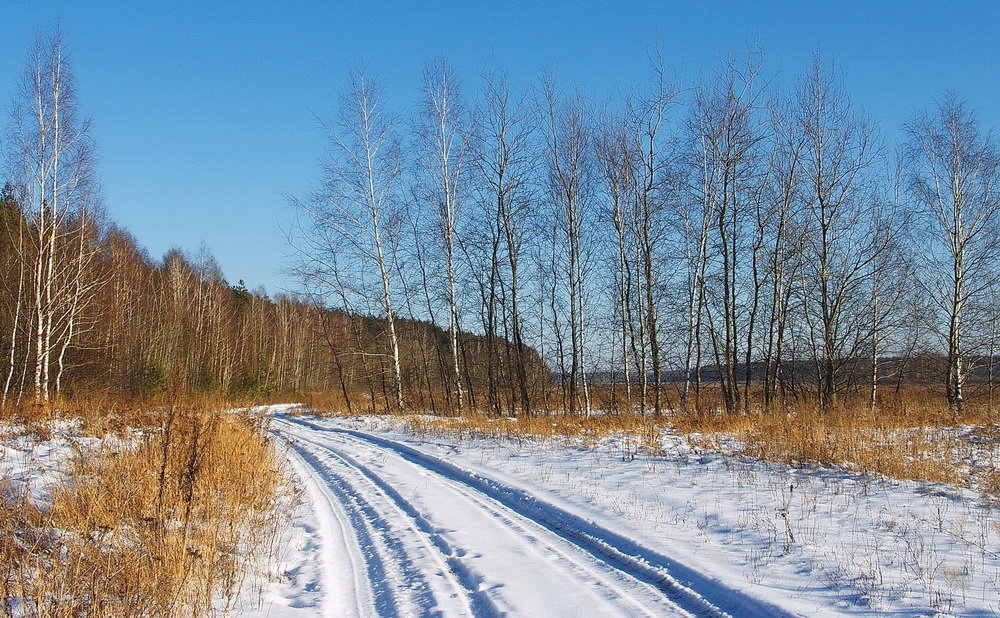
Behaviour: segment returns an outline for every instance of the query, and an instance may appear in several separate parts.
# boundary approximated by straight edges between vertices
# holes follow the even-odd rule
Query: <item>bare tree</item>
[[[395,304],[398,273],[397,256],[403,205],[395,189],[401,170],[401,152],[396,130],[396,120],[387,109],[381,84],[362,67],[351,73],[349,90],[341,100],[337,123],[328,129],[331,151],[323,166],[322,186],[310,199],[295,201],[307,219],[307,226],[303,226],[299,251],[304,260],[302,272],[310,282],[352,306],[375,307],[385,320],[388,355],[391,366],[393,404],[398,411],[404,408],[399,341],[397,333]],[[373,273],[378,277],[374,282],[370,278]]]
[[[801,262],[801,239],[795,232],[794,222],[801,200],[802,151],[805,145],[805,139],[801,131],[797,130],[790,116],[791,106],[786,102],[778,100],[771,105],[771,124],[773,128],[764,197],[770,204],[767,257],[767,325],[763,343],[763,403],[766,408],[775,402],[779,393],[785,398],[785,355],[790,319],[790,310],[794,285]]]
[[[933,111],[916,114],[906,125],[909,138],[904,154],[907,167],[910,193],[922,216],[924,237],[927,242],[925,280],[946,325],[940,328],[947,349],[945,387],[949,407],[956,416],[962,411],[964,399],[963,387],[966,377],[966,344],[963,339],[968,329],[969,307],[987,293],[997,274],[998,226],[1000,222],[1000,158],[992,136],[982,132],[977,116],[955,93],[949,93],[941,100]]]
[[[590,415],[591,405],[586,363],[587,333],[585,278],[589,259],[585,224],[588,214],[591,143],[591,131],[587,121],[584,99],[579,95],[561,102],[552,79],[547,79],[543,85],[546,149],[548,168],[548,186],[554,208],[554,220],[557,237],[552,257],[557,261],[564,257],[563,273],[566,284],[566,298],[569,304],[570,362],[568,381],[568,409],[571,415],[579,410],[579,398],[582,393],[584,413]]]
[[[4,271],[8,273],[17,272],[16,282],[7,277],[3,278],[5,298],[4,308],[8,313],[6,324],[9,328],[6,377],[4,383],[1,405],[6,403],[14,385],[15,377],[20,366],[18,362],[18,346],[24,339],[24,322],[22,315],[26,310],[28,277],[30,264],[26,254],[26,249],[28,230],[21,205],[24,198],[23,191],[17,191],[9,181],[0,193],[0,213],[3,235],[0,239]]]
[[[96,268],[100,253],[100,212],[94,199],[85,194],[78,211],[71,221],[65,249],[61,258],[62,266],[61,271],[64,278],[66,291],[58,335],[58,350],[54,383],[54,392],[59,393],[63,390],[63,377],[70,363],[69,354],[74,347],[79,347],[81,338],[90,332],[94,324],[92,307],[97,293],[109,280],[107,276],[98,272]]]
[[[741,395],[737,367],[741,360],[747,373],[752,349],[752,341],[760,304],[760,269],[758,265],[764,228],[760,217],[766,212],[759,208],[763,174],[761,146],[770,131],[766,117],[762,117],[761,90],[758,81],[760,60],[752,55],[743,67],[733,60],[728,61],[714,84],[698,90],[689,129],[693,137],[698,181],[693,183],[702,209],[712,220],[711,250],[715,268],[716,294],[720,299],[722,324],[720,329],[709,319],[708,326],[720,371],[723,400],[727,412],[734,412],[748,402]]]
[[[667,208],[669,191],[672,191],[670,161],[666,153],[667,143],[663,136],[667,114],[677,94],[668,88],[665,82],[662,68],[657,67],[654,73],[656,79],[655,86],[649,95],[632,97],[627,106],[627,120],[630,136],[634,178],[629,185],[634,193],[635,212],[632,221],[638,246],[638,275],[641,282],[641,294],[642,320],[649,348],[653,385],[653,413],[658,416],[662,410],[663,354],[659,321],[660,305],[658,297],[663,284],[659,267],[663,261],[662,247],[666,234],[664,219]]]
[[[866,291],[874,272],[872,266],[892,245],[890,231],[879,211],[885,204],[876,193],[872,169],[883,153],[871,123],[852,111],[849,98],[840,82],[817,56],[811,68],[798,86],[794,121],[803,141],[800,154],[802,206],[796,225],[802,241],[802,275],[799,279],[803,317],[810,339],[820,404],[824,410],[830,409],[844,385],[845,368],[858,354],[863,343],[869,298]]]
[[[617,320],[617,334],[625,392],[625,400],[630,406],[633,399],[632,386],[633,365],[638,354],[633,354],[632,350],[637,344],[633,313],[635,309],[633,302],[636,260],[635,256],[636,244],[633,233],[634,205],[636,170],[639,166],[628,126],[624,120],[616,119],[606,125],[597,137],[595,149],[603,180],[606,196],[606,207],[601,216],[611,222],[614,231],[613,242],[615,254],[613,262],[614,276],[612,292]],[[645,409],[646,386],[647,382],[645,368],[640,366],[641,396],[640,409]]]
[[[65,352],[78,334],[76,326],[82,299],[87,291],[80,280],[86,274],[82,262],[91,254],[85,245],[84,230],[88,220],[86,213],[92,193],[92,146],[89,134],[89,122],[78,117],[74,79],[61,34],[57,32],[47,40],[38,39],[30,52],[30,59],[13,106],[13,122],[10,139],[12,158],[9,167],[23,190],[22,207],[29,226],[29,245],[22,245],[21,259],[31,260],[31,276],[21,292],[31,291],[30,305],[35,398],[46,403],[59,381],[53,372],[60,374]],[[84,244],[74,245],[73,238]]]
[[[463,184],[469,157],[469,128],[457,78],[452,68],[442,59],[425,67],[423,77],[423,99],[420,112],[420,154],[427,180],[424,192],[434,213],[436,237],[444,260],[443,276],[445,280],[448,312],[448,327],[451,356],[451,382],[456,404],[455,412],[462,413],[465,398],[459,350],[459,319],[457,277],[457,236],[462,213]]]
[[[525,100],[515,96],[505,75],[496,74],[485,77],[482,108],[478,111],[474,160],[481,189],[478,193],[482,210],[495,225],[506,268],[497,267],[502,286],[506,288],[505,321],[509,326],[515,353],[515,380],[521,413],[527,416],[532,413],[527,372],[527,346],[525,342],[522,291],[524,284],[523,265],[534,203],[531,181],[532,166],[535,161],[532,140],[534,130]]]

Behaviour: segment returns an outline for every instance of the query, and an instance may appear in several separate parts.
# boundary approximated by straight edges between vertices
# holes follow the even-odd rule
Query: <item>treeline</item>
[[[176,250],[155,261],[128,234],[107,221],[102,212],[88,122],[79,117],[70,62],[59,35],[33,46],[4,140],[1,144],[7,176],[0,200],[0,404],[47,404],[61,397],[100,392],[132,397],[176,396],[192,393],[215,393],[246,398],[328,392],[341,394],[339,405],[348,410],[371,411],[393,408],[397,384],[387,376],[397,376],[411,404],[427,409],[449,409],[449,394],[440,389],[448,374],[444,361],[450,336],[424,320],[394,320],[402,361],[390,372],[385,343],[386,320],[323,307],[312,298],[282,295],[272,300],[263,293],[228,284],[207,249],[192,256]],[[492,365],[509,362],[512,348],[504,342],[460,334],[466,367],[465,390],[473,397],[486,392],[499,409],[505,372]],[[535,389],[549,377],[536,352],[524,350],[520,360]]]
[[[818,58],[786,89],[765,72],[757,51],[727,61],[702,84],[671,84],[662,66],[653,67],[650,80],[612,102],[600,103],[549,78],[520,89],[502,72],[489,73],[469,98],[446,61],[427,64],[417,104],[402,112],[389,103],[380,81],[363,68],[354,72],[328,128],[330,147],[315,192],[298,200],[300,273],[329,303],[383,317],[397,408],[406,407],[394,317],[403,314],[432,321],[449,333],[446,387],[457,412],[463,411],[468,364],[457,335],[464,330],[511,342],[516,356],[533,347],[541,353],[556,375],[558,406],[573,414],[601,407],[659,412],[673,408],[738,411],[806,404],[829,409],[847,402],[874,406],[907,384],[907,367],[932,368],[933,386],[954,413],[962,411],[973,371],[992,392],[1000,300],[997,289],[1000,200],[996,143],[961,98],[951,93],[909,118],[900,147],[888,148],[874,122],[854,105],[836,68]],[[548,405],[514,368],[512,396],[523,414]]]
[[[53,306],[47,373],[33,347],[37,337],[35,292],[27,273],[36,260],[30,240],[38,235],[7,184],[3,193],[3,266],[0,282],[6,301],[2,305],[4,403],[45,401],[54,396],[103,391],[134,397],[196,393],[213,393],[250,398],[332,391],[342,396],[339,403],[349,410],[384,410],[391,407],[383,320],[323,308],[308,299],[251,292],[241,284],[230,286],[207,250],[192,257],[174,249],[161,260],[152,260],[129,234],[113,226],[66,230],[56,245],[85,246],[86,264],[56,261],[58,269],[73,268],[71,286],[51,294],[67,304]],[[425,409],[447,409],[447,394],[438,391],[445,375],[439,361],[447,349],[447,334],[427,322],[402,320],[399,325],[403,353],[402,378],[409,400]],[[488,391],[490,379],[483,367],[468,376],[468,391]],[[462,334],[463,346],[473,360],[483,355],[481,338]],[[533,388],[546,376],[536,354],[531,360]],[[37,391],[35,377],[40,375],[48,390]],[[8,241],[12,236],[27,241],[20,245]]]
[[[296,201],[302,216],[296,229],[297,269],[310,295],[272,299],[227,283],[209,255],[171,254],[154,261],[102,216],[88,125],[78,114],[70,65],[58,35],[33,47],[2,145],[7,180],[0,209],[0,377],[3,402],[49,401],[55,395],[102,389],[133,395],[202,391],[254,395],[325,391],[339,394],[344,408],[524,414],[557,407],[572,414],[601,409],[662,412],[669,409],[745,411],[794,405],[870,404],[930,375],[951,411],[960,413],[973,383],[992,396],[998,338],[1000,209],[997,145],[971,109],[952,93],[909,118],[899,148],[887,148],[872,120],[855,108],[835,68],[817,58],[789,89],[778,88],[755,53],[723,64],[709,81],[691,86],[671,85],[656,66],[650,82],[602,105],[578,92],[564,92],[552,78],[520,90],[502,73],[487,74],[475,96],[466,99],[453,70],[442,60],[426,66],[419,103],[402,115],[389,106],[380,83],[362,69],[354,73],[328,129],[330,144],[315,191]]]
[[[264,293],[229,284],[207,250],[193,256],[174,249],[161,260],[152,260],[127,233],[113,226],[103,229],[95,225],[65,230],[56,246],[85,247],[86,262],[82,266],[65,258],[56,262],[59,269],[73,268],[71,286],[51,295],[67,304],[54,306],[47,374],[33,348],[37,334],[34,290],[25,274],[38,258],[31,249],[37,232],[14,196],[13,186],[7,183],[0,200],[3,210],[0,285],[7,300],[2,308],[4,401],[44,401],[55,395],[104,391],[136,397],[202,392],[245,397],[269,397],[333,391],[342,396],[341,403],[347,410],[386,410],[388,389],[383,320],[324,308],[307,299],[287,295],[271,299]],[[429,409],[447,409],[447,394],[438,391],[445,375],[439,360],[447,349],[447,334],[425,321],[400,321],[403,385],[414,404]],[[469,392],[489,390],[485,364],[468,376]],[[484,355],[482,338],[462,333],[463,346],[473,360]],[[535,354],[530,361],[534,389],[547,375]],[[35,376],[40,375],[48,390],[36,391]],[[22,238],[22,245],[9,242],[10,238]]]

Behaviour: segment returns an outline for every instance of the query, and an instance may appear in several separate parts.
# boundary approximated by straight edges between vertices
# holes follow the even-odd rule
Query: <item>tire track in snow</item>
[[[329,488],[333,494],[332,498],[340,504],[362,553],[375,612],[380,616],[403,616],[424,615],[444,612],[450,615],[492,615],[488,612],[475,614],[467,590],[456,581],[449,568],[437,556],[433,543],[416,530],[398,525],[401,520],[385,517],[385,508],[405,514],[383,491],[369,492],[361,491],[349,476],[333,470],[329,459],[325,461],[312,450],[300,444],[285,440],[308,469],[304,471],[315,480]],[[405,540],[416,538],[422,550],[429,554],[432,562],[437,562],[440,576],[453,593],[442,593],[431,583],[439,574],[427,574],[421,568],[425,555],[415,555],[412,547],[406,547]],[[339,453],[331,452],[333,463],[346,467],[356,479],[358,470],[351,466]]]
[[[563,569],[583,585],[590,583],[594,589],[604,589],[610,591],[616,604],[623,605],[621,615],[653,617],[663,615],[664,610],[679,615],[690,615],[657,594],[655,590],[650,589],[645,599],[639,599],[616,579],[625,575],[613,569],[596,568],[586,562],[585,557],[594,558],[588,553],[575,555],[542,538],[552,534],[547,529],[486,497],[468,492],[466,488],[446,477],[436,475],[457,497],[474,505],[476,509],[498,521],[512,538],[512,542],[528,543],[534,554],[540,557],[542,562],[552,562],[554,557],[563,563]],[[399,499],[408,513],[424,526],[437,546],[438,542],[450,565],[470,592],[479,609],[475,614],[495,616],[504,614],[478,586],[485,579],[455,557],[449,544],[413,506],[399,495],[389,484],[370,468],[341,452],[338,448],[365,446],[377,450],[373,445],[354,440],[337,435],[340,440],[334,445],[331,435],[307,436],[301,430],[290,433],[298,439],[324,449],[346,460],[377,484]],[[403,462],[413,467],[412,462],[402,458]],[[541,530],[528,530],[532,524]],[[414,466],[419,471],[427,471],[424,467]],[[617,575],[615,579],[608,578],[610,574]],[[657,605],[652,610],[650,604]],[[574,544],[572,549],[579,550]]]
[[[375,511],[355,492],[351,491],[343,477],[329,471],[313,453],[295,444],[290,445],[306,464],[312,474],[333,492],[335,500],[342,506],[363,555],[367,573],[367,580],[371,586],[372,600],[379,615],[386,616],[400,616],[400,604],[394,589],[388,585],[387,563],[392,566],[394,561],[385,559],[384,554],[389,552],[384,543],[378,543],[379,537],[367,515]]]
[[[454,496],[471,505],[480,516],[485,515],[496,521],[511,545],[521,545],[546,568],[559,569],[564,583],[568,580],[583,593],[598,592],[602,603],[613,606],[614,615],[640,616],[691,615],[664,596],[656,588],[629,575],[610,565],[533,520],[522,515],[491,498],[474,491],[446,476],[438,474],[397,455],[399,461],[417,474],[431,475],[435,482],[448,489]],[[363,449],[384,457],[388,452],[383,448],[342,434],[322,432],[297,427],[288,432],[296,438],[330,450],[346,448]],[[569,589],[559,589],[561,596],[572,594]]]
[[[561,508],[541,500],[522,489],[506,485],[482,475],[464,469],[437,457],[400,443],[360,431],[322,426],[304,419],[280,416],[285,422],[319,432],[352,437],[385,449],[433,473],[445,477],[497,502],[556,534],[631,577],[654,586],[687,613],[700,616],[738,616],[752,618],[792,615],[771,604],[748,596],[700,573],[669,557],[640,545],[632,540]]]
[[[478,588],[482,580],[482,576],[464,564],[451,546],[426,518],[393,488],[369,468],[345,453],[321,441],[296,433],[294,437],[324,450],[360,474],[381,494],[397,513],[412,521],[416,529],[416,538],[427,550],[430,557],[439,567],[443,577],[465,598],[468,611],[472,615],[486,617],[497,616],[501,614],[489,598]]]
[[[320,543],[320,577],[318,582],[306,584],[306,588],[311,594],[322,592],[325,597],[318,605],[323,608],[323,616],[366,616],[372,612],[366,610],[368,589],[363,585],[368,579],[364,575],[363,558],[360,554],[360,548],[353,543],[355,537],[345,524],[347,517],[339,500],[321,479],[310,473],[311,466],[298,451],[293,450],[288,454],[296,475],[300,477],[305,486],[305,491],[311,495],[311,505],[317,520]],[[295,601],[291,606],[302,607],[301,601]],[[330,603],[335,598],[340,604],[335,607]]]

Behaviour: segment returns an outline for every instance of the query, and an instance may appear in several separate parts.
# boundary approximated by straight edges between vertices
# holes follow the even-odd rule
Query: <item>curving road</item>
[[[525,490],[461,468],[418,449],[371,434],[319,424],[305,417],[276,415],[271,431],[286,443],[294,471],[300,477],[318,525],[321,564],[322,612],[328,616],[748,616],[780,616],[788,614],[771,605],[741,594],[627,538],[557,506],[546,503]]]

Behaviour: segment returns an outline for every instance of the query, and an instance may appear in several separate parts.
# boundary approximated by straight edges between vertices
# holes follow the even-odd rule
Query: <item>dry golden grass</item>
[[[588,445],[608,436],[625,434],[641,437],[651,443],[662,429],[667,419],[654,419],[633,414],[595,415],[590,417],[555,414],[545,416],[523,417],[489,417],[481,415],[471,415],[455,418],[448,418],[407,415],[400,417],[408,429],[419,435],[450,434],[462,437],[507,440],[533,440],[566,439]]]
[[[218,393],[190,394],[175,396],[164,395],[134,399],[130,399],[109,392],[93,391],[71,396],[56,396],[49,403],[21,402],[9,402],[0,408],[0,420],[23,425],[31,431],[44,435],[52,420],[67,419],[80,422],[82,434],[89,436],[101,437],[110,433],[119,433],[128,428],[157,428],[171,408],[204,409],[224,410],[258,405],[256,401],[234,399]]]
[[[980,485],[983,491],[994,496],[1000,496],[1000,471],[992,471],[983,474],[980,478]],[[1000,522],[996,523],[1000,526]]]
[[[304,395],[298,402],[302,403],[311,411],[318,414],[365,414],[373,412],[370,397],[367,393],[357,392],[350,393],[350,399],[346,399],[340,391],[334,392],[314,392]],[[378,405],[377,412],[385,412],[384,406]]]
[[[280,465],[263,431],[262,419],[243,414],[228,414],[201,407],[161,409],[138,444],[102,447],[98,452],[82,453],[74,460],[68,481],[53,492],[51,508],[41,510],[22,497],[0,502],[0,564],[6,565],[0,589],[5,606],[18,614],[48,616],[201,616],[211,612],[214,600],[231,599],[240,588],[245,565],[268,546],[277,529],[275,510],[283,484]]]
[[[683,433],[698,434],[698,441],[703,448],[720,449],[719,436],[736,437],[742,444],[743,454],[768,460],[789,463],[815,463],[825,466],[839,466],[861,472],[873,472],[897,478],[959,483],[962,479],[951,452],[958,444],[958,439],[952,435],[927,430],[931,426],[886,424],[870,416],[848,412],[825,414],[810,411],[775,415],[755,414],[731,419],[707,421],[703,418],[677,417],[677,426]]]
[[[971,404],[960,416],[953,415],[942,401],[922,389],[913,388],[897,397],[882,399],[874,409],[861,399],[848,399],[833,409],[821,412],[814,406],[791,407],[781,412],[754,412],[736,415],[713,413],[679,413],[672,418],[675,429],[684,434],[695,434],[705,448],[718,448],[721,436],[736,438],[743,444],[743,454],[768,460],[789,463],[815,463],[826,466],[839,466],[860,472],[872,472],[896,478],[965,484],[971,482],[955,455],[972,447],[967,439],[948,429],[958,426],[994,427],[998,417],[987,406]]]
[[[568,440],[585,446],[610,435],[631,437],[652,454],[659,448],[661,432],[669,431],[686,437],[691,444],[702,449],[749,456],[782,463],[808,463],[900,478],[959,484],[977,483],[984,491],[1000,493],[1000,472],[976,471],[973,479],[956,456],[975,447],[963,433],[948,429],[958,426],[979,427],[971,435],[994,433],[1000,442],[997,415],[986,405],[968,404],[962,416],[954,417],[941,400],[923,388],[913,387],[898,396],[888,392],[874,410],[864,398],[845,398],[837,408],[823,412],[807,402],[770,412],[757,410],[740,415],[717,412],[671,412],[660,417],[635,414],[596,414],[589,417],[560,414],[537,414],[533,417],[499,418],[476,414],[455,418],[403,415],[404,425],[417,434],[446,433],[463,437],[508,440]],[[718,394],[709,390],[703,394],[702,402],[711,403]],[[678,393],[671,393],[674,402]]]

